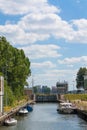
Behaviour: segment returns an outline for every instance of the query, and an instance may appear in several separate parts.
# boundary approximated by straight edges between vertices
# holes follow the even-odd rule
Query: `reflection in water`
[[[34,106],[34,110],[31,112],[26,116],[18,116],[16,117],[18,121],[18,124],[16,126],[12,126],[8,127],[4,126],[0,127],[0,130],[87,130],[87,122],[86,122],[78,117],[78,116],[74,114],[70,115],[65,115],[57,113],[56,108],[57,110],[57,104],[48,103],[48,104],[46,103],[44,104],[35,104]]]

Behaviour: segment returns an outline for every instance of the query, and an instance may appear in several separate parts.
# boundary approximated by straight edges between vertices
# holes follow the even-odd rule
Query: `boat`
[[[77,109],[76,110],[76,106],[74,104],[67,102],[63,102],[65,103],[60,103],[59,106],[57,110],[59,113],[66,114],[75,114]]]
[[[17,120],[15,118],[9,117],[6,119],[5,118],[4,124],[8,126],[12,126],[17,124]]]
[[[21,115],[25,115],[28,114],[28,110],[25,108],[21,108],[18,113]]]
[[[29,112],[33,111],[33,105],[28,104],[27,103],[26,108],[28,111]]]

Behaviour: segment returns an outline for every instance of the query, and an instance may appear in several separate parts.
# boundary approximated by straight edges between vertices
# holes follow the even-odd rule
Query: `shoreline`
[[[3,124],[4,120],[8,117],[16,114],[21,108],[26,106],[28,104],[34,104],[36,102],[33,100],[29,100],[31,101],[28,101],[13,108],[8,112],[6,114],[6,112],[1,115],[0,118],[0,126]]]

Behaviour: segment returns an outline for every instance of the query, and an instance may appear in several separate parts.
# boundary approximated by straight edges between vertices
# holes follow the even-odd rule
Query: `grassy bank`
[[[69,101],[74,100],[78,100],[87,101],[87,94],[65,94],[64,96],[66,100],[71,100]]]
[[[65,95],[64,96],[65,100],[67,100],[74,103],[79,109],[83,110],[87,110],[87,94],[67,94]]]

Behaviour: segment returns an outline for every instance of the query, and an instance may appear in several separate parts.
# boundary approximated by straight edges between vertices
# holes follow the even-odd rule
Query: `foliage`
[[[4,88],[4,106],[8,106],[6,105],[10,106],[14,103],[15,97],[12,91],[9,86],[8,87],[6,80],[5,82],[4,85],[5,83]]]
[[[84,76],[87,70],[86,68],[80,68],[78,72],[77,73],[76,81],[77,83],[76,87],[79,88],[83,87],[84,89]]]
[[[33,89],[34,93],[36,94],[38,91],[36,86],[34,86]]]
[[[44,93],[46,94],[50,94],[50,88],[48,87],[44,89]]]
[[[7,88],[5,88],[5,91],[8,91],[9,99],[9,103],[10,101],[9,105],[13,100],[14,96],[16,96],[16,98],[17,98],[23,95],[24,87],[24,86],[29,84],[26,82],[27,78],[31,75],[30,65],[30,61],[29,60],[25,55],[23,50],[21,48],[20,50],[16,48],[11,45],[10,44],[6,39],[5,37],[0,37],[0,75],[4,76],[4,78],[7,83]],[[12,98],[12,94],[14,95]]]

